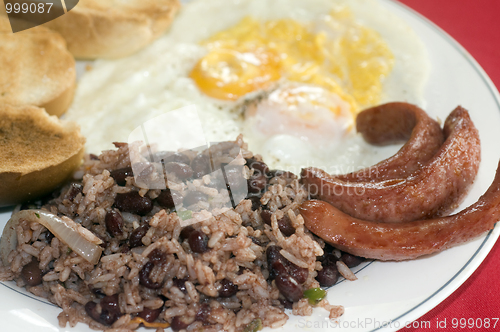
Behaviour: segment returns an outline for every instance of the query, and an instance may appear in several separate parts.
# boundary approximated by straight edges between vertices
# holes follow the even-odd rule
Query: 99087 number
[[[14,13],[39,13],[41,14],[46,12],[49,13],[53,5],[53,3],[14,3],[15,4],[10,3],[6,3],[5,7],[6,9],[7,14]],[[47,5],[47,10],[46,8]]]

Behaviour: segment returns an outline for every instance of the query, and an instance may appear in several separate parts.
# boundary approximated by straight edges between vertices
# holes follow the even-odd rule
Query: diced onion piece
[[[0,243],[0,253],[4,265],[8,265],[7,257],[11,251],[16,249],[17,245],[17,239],[16,228],[20,220],[26,220],[30,222],[38,222],[48,229],[51,233],[79,255],[92,264],[97,264],[102,253],[102,248],[98,245],[103,242],[90,231],[66,217],[59,217],[47,211],[41,210],[23,210],[13,214],[5,226]]]

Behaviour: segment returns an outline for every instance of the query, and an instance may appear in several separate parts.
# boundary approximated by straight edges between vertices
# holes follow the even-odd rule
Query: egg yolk
[[[349,104],[336,95],[321,87],[290,82],[283,85],[270,93],[267,98],[249,103],[245,110],[245,128],[248,135],[254,137],[267,138],[278,135],[289,135],[297,137],[304,141],[311,141],[316,143],[340,141],[352,129],[354,121]]]
[[[273,52],[256,50],[251,52],[226,49],[217,49],[205,56],[192,71],[190,77],[194,79],[202,91],[206,94],[215,98],[229,100],[235,100],[244,95],[253,91],[269,88],[270,84],[280,78],[280,73],[279,62]]]
[[[226,100],[235,100],[250,92],[270,87],[272,83],[281,79],[320,86],[339,96],[350,105],[353,112],[367,106],[375,104],[380,100],[382,92],[382,82],[392,69],[394,58],[388,46],[378,33],[359,24],[355,21],[348,9],[344,8],[332,12],[313,24],[303,24],[291,19],[281,19],[262,22],[250,17],[245,18],[233,27],[218,33],[202,43],[209,51],[193,68],[190,75],[202,92],[211,97]]]

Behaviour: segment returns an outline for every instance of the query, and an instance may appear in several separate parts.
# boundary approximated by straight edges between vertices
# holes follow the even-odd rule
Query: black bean
[[[285,214],[283,217],[277,220],[278,224],[278,227],[284,236],[290,236],[295,233],[295,229],[292,225],[290,218]],[[271,225],[271,220],[272,212],[268,210],[262,210],[260,214],[261,217],[266,224]]]
[[[354,267],[360,264],[364,261],[364,258],[358,256],[352,255],[348,253],[342,253],[340,260],[343,262],[350,268]]]
[[[197,321],[201,321],[203,323],[208,323],[208,321],[210,314],[210,306],[207,304],[209,303],[203,303],[199,308],[195,317],[196,322]]]
[[[260,214],[261,217],[266,224],[271,225],[271,220],[272,212],[269,210],[267,210],[263,209]]]
[[[187,291],[185,283],[186,283],[187,279],[187,278],[180,279],[176,278],[174,278],[173,281],[174,286],[176,287],[185,294],[187,294]]]
[[[309,273],[308,269],[299,266],[291,262],[287,261],[288,263],[286,267],[288,274],[294,278],[299,284],[303,284],[307,279],[309,275]]]
[[[143,311],[138,314],[139,317],[143,318],[146,322],[153,323],[159,316],[162,310],[162,307],[156,309],[144,308]]]
[[[165,263],[167,259],[167,257],[166,253],[162,251],[163,250],[157,248],[151,251],[148,256],[150,262],[154,263],[156,265]]]
[[[200,230],[193,230],[189,236],[188,242],[190,247],[193,252],[199,253],[203,253],[208,251],[209,250],[208,245],[208,239],[207,235]]]
[[[307,269],[300,267],[281,256],[281,259],[273,262],[271,266],[272,276],[275,277],[282,274],[289,275],[295,279],[299,284],[303,284],[307,279],[309,273]],[[271,277],[271,272],[270,275]]]
[[[123,235],[123,220],[122,215],[118,212],[114,210],[111,210],[106,214],[105,219],[105,223],[108,233],[114,237],[118,237],[122,235]]]
[[[187,328],[194,320],[194,318],[186,316],[174,316],[172,320],[170,326],[173,331],[179,331]]]
[[[323,262],[327,257],[333,256],[335,260],[335,262],[333,262],[335,265],[336,260],[338,260],[338,258],[333,254],[333,250],[336,249],[327,243],[325,243],[325,245],[323,249],[323,255],[317,257],[317,261]]]
[[[339,273],[336,266],[334,265],[324,265],[322,270],[317,273],[316,279],[320,284],[320,286],[325,287],[329,287],[334,285],[337,281],[339,277]]]
[[[189,238],[191,234],[194,230],[194,227],[192,225],[188,225],[181,230],[180,234],[180,238],[181,242],[186,239],[190,239]]]
[[[259,246],[263,246],[263,243],[257,238],[253,236],[248,236],[252,241],[255,244]]]
[[[36,286],[42,283],[42,272],[40,268],[39,267],[39,261],[35,258],[33,257],[31,262],[24,266],[22,269],[21,273],[21,277],[25,283],[29,286]]]
[[[276,286],[280,292],[288,301],[295,302],[299,301],[303,296],[303,291],[302,287],[294,278],[289,275],[285,274],[281,274],[276,276],[275,280]]]
[[[85,310],[87,314],[91,318],[95,321],[100,322],[100,313],[98,312],[97,305],[95,302],[91,301],[88,301],[85,306]]]
[[[249,168],[254,169],[254,175],[256,174],[263,175],[266,177],[270,176],[269,175],[269,167],[263,162],[262,161],[250,160],[250,163],[248,163]]]
[[[105,296],[101,301],[99,306],[101,310],[99,313],[98,304],[92,301],[87,302],[85,306],[85,310],[88,315],[94,320],[102,324],[109,326],[113,324],[120,316],[121,314],[118,303],[118,295],[113,295],[111,296]]]
[[[273,279],[280,273],[286,272],[285,264],[283,263],[284,259],[282,255],[280,253],[281,247],[277,246],[270,246],[266,249],[267,263],[268,261],[269,276],[271,280]]]
[[[278,227],[283,235],[288,237],[295,233],[295,229],[292,225],[290,218],[285,213],[284,217],[280,218],[277,222],[278,222]]]
[[[238,290],[238,286],[234,284],[229,280],[225,278],[221,280],[220,281],[220,287],[218,291],[218,295],[219,297],[223,297],[225,298],[230,297],[236,294]]]
[[[155,265],[154,263],[150,261],[150,262],[146,263],[140,271],[139,274],[139,280],[140,284],[147,288],[152,289],[158,289],[162,287],[163,283],[161,282],[153,282],[150,278],[150,274],[153,269]]]
[[[194,173],[193,172],[193,177],[196,178],[200,178],[207,174],[211,173],[212,171],[211,167],[210,158],[207,156],[203,154],[198,154],[191,162],[191,167]]]
[[[285,275],[289,275],[286,266],[286,262],[285,264],[284,259],[282,259],[275,261],[269,265],[269,276],[271,280],[275,279],[278,275],[284,274]]]
[[[145,223],[133,230],[129,238],[128,243],[129,247],[132,248],[136,247],[143,246],[142,239],[146,234],[149,229],[149,224]]]
[[[164,282],[153,282],[150,278],[150,274],[154,267],[154,266],[161,265],[167,261],[167,255],[160,249],[155,249],[148,255],[149,261],[142,268],[139,274],[139,278],[140,284],[148,288],[152,289],[156,289],[161,288]]]
[[[175,190],[166,189],[161,191],[160,195],[156,198],[156,201],[161,207],[170,209],[175,208],[175,201],[180,202],[182,201],[182,197],[180,193],[179,192]]]
[[[73,202],[77,195],[83,192],[83,185],[81,184],[76,183],[72,183],[66,195],[66,197],[69,201]]]
[[[98,322],[108,326],[112,325],[118,318],[118,317],[104,310],[103,309],[100,315],[99,314],[99,318]]]
[[[285,309],[293,309],[293,302],[289,301],[285,299],[280,299],[280,303],[284,306]]]
[[[253,212],[261,207],[261,203],[260,201],[261,197],[259,196],[251,196],[246,199],[248,199],[252,202],[252,206],[251,208]]]
[[[339,260],[337,256],[336,255],[332,253],[327,253],[329,254],[326,254],[322,263],[323,266],[329,265],[333,265],[335,266],[337,261]]]
[[[175,162],[184,164],[189,165],[191,161],[187,155],[180,153],[176,152],[174,153],[169,155],[163,158],[160,159],[162,159],[164,163]]]
[[[115,181],[119,186],[125,186],[126,184],[126,178],[129,177],[133,177],[134,175],[133,171],[131,167],[127,167],[115,170],[114,170],[110,172],[110,175]]]
[[[325,246],[323,250],[325,254],[332,253],[335,248],[328,243],[325,243]]]
[[[150,212],[153,208],[152,200],[146,196],[142,197],[136,190],[132,192],[120,194],[121,193],[117,194],[115,200],[115,207],[119,209],[120,211],[133,213],[141,215],[145,215]]]
[[[190,166],[183,163],[173,162],[169,162],[164,165],[164,166],[167,173],[174,173],[177,178],[182,180],[190,178],[193,174],[193,170]]]
[[[282,258],[282,256],[280,253],[281,247],[274,245],[270,245],[266,250],[266,254],[269,265],[271,265],[271,263]]]
[[[266,249],[266,253],[270,278],[271,280],[282,274],[289,275],[300,284],[304,283],[306,281],[309,274],[308,269],[300,267],[293,263],[289,261],[281,255],[280,251],[282,248],[278,246],[270,246]]]
[[[114,294],[116,295],[107,296],[103,297],[100,302],[101,307],[103,311],[107,311],[109,314],[114,315],[118,317],[122,314],[121,313],[119,306],[118,294]]]
[[[248,192],[251,193],[259,193],[266,187],[267,181],[266,177],[261,174],[257,174],[259,175],[252,175],[248,181],[247,183],[248,187]]]
[[[183,202],[184,206],[186,206],[186,207],[197,203],[201,201],[206,201],[208,196],[205,194],[201,192],[197,191],[191,191],[184,197]]]

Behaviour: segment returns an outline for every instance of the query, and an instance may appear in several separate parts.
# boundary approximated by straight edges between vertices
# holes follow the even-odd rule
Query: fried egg
[[[423,106],[422,92],[428,71],[428,62],[424,45],[411,29],[376,0],[216,0],[208,1],[196,0],[185,5],[168,33],[144,50],[130,57],[116,60],[99,60],[80,80],[74,102],[65,118],[79,122],[87,139],[87,151],[96,153],[111,146],[112,141],[127,141],[129,134],[140,125],[165,113],[189,105],[196,105],[207,142],[233,140],[241,132],[252,151],[262,154],[271,167],[297,172],[303,166],[319,166],[331,172],[346,172],[372,164],[394,153],[398,147],[375,148],[365,143],[354,131],[355,116],[362,108],[389,101],[406,101]]]

